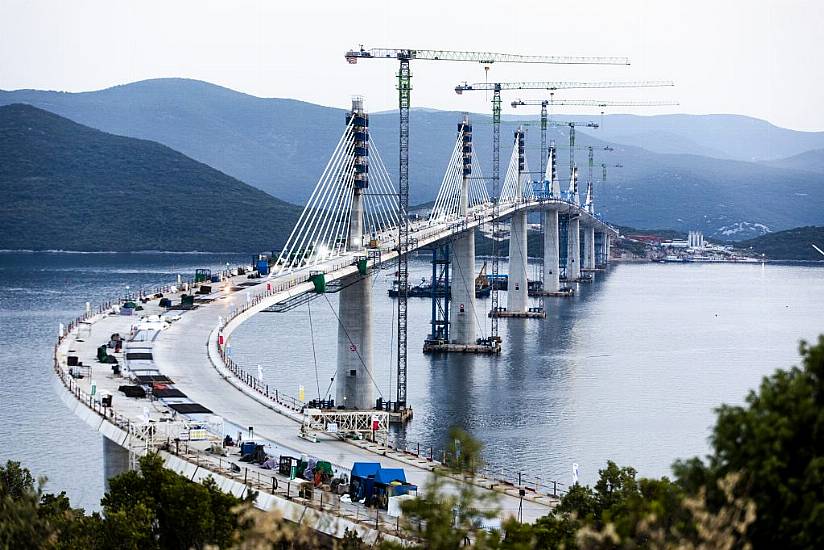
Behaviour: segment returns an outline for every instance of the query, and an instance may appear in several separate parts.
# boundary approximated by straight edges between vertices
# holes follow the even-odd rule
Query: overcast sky
[[[182,77],[201,79],[259,96],[295,98],[325,105],[348,107],[352,94],[364,94],[369,111],[396,108],[395,62],[374,60],[348,66],[342,53],[361,44],[367,47],[474,50],[543,55],[628,56],[631,67],[590,67],[555,65],[494,65],[489,72],[490,81],[539,80],[674,80],[678,87],[658,89],[566,91],[556,98],[678,100],[680,107],[617,109],[610,112],[659,113],[737,113],[763,118],[779,126],[805,130],[824,130],[824,0],[716,0],[488,1],[358,1],[278,0],[234,1],[0,0],[0,87],[86,91],[149,78]],[[456,83],[484,81],[484,68],[478,64],[414,61],[412,106],[489,112],[488,98],[482,93],[455,95]],[[542,98],[542,92],[509,94],[504,105],[515,98]],[[586,112],[579,107],[567,112]]]

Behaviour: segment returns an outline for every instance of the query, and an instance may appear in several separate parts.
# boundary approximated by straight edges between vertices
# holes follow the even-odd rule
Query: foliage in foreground
[[[209,544],[227,548],[239,540],[239,534],[245,525],[240,506],[254,498],[254,493],[245,502],[221,491],[210,477],[201,484],[194,483],[164,468],[162,460],[158,455],[148,455],[140,460],[140,472],[130,471],[111,479],[110,488],[101,501],[103,512],[86,515],[82,509],[72,508],[66,494],[53,495],[42,492],[43,479],[36,485],[29,471],[10,461],[0,469],[0,548],[129,548],[140,549],[163,548],[202,548]]]
[[[497,531],[483,529],[482,524],[497,515],[496,505],[470,483],[480,463],[480,445],[464,432],[454,430],[450,465],[436,475],[422,497],[404,504],[404,526],[419,537],[420,547],[433,550],[457,548],[469,540],[475,548],[510,550],[551,549],[651,548],[655,549],[824,548],[824,339],[822,335],[816,345],[801,344],[802,365],[764,378],[758,391],[749,393],[745,406],[721,406],[712,438],[713,453],[703,461],[695,458],[674,464],[674,480],[637,478],[635,469],[608,462],[594,487],[574,485],[553,512],[529,526],[510,519]],[[220,492],[211,480],[197,485],[163,468],[159,457],[149,456],[141,460],[141,472],[128,472],[113,479],[103,501],[103,515],[72,508],[65,494],[45,495],[28,470],[13,461],[0,468],[0,548],[203,548],[211,546],[249,550],[315,548],[330,547],[305,527],[294,526],[276,515],[256,512],[250,504]],[[344,550],[361,550],[369,547],[352,532],[336,545]],[[455,478],[465,478],[469,483],[453,484]],[[396,548],[385,541],[381,549]]]

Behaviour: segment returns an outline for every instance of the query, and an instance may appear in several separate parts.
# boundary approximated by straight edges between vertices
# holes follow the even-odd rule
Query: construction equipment
[[[477,62],[487,66],[496,63],[585,64],[629,65],[629,59],[622,57],[525,56],[521,55],[485,52],[376,48],[367,50],[361,45],[359,49],[346,52],[344,57],[348,63],[355,64],[362,59],[394,59],[398,61],[397,85],[399,101],[399,139],[398,262],[398,287],[397,392],[396,409],[405,409],[407,404],[407,319],[408,271],[409,227],[408,223],[409,189],[409,113],[411,98],[411,78],[410,63],[412,59],[442,61],[460,61]],[[497,337],[497,321],[493,319],[493,333]],[[498,168],[496,163],[494,170],[497,182]]]
[[[619,168],[623,168],[623,164],[619,163],[612,165],[607,165],[606,163],[602,163],[601,165],[602,169],[602,178],[601,182],[603,183],[607,181],[607,167],[609,166]]]
[[[537,105],[541,105],[542,137],[542,159],[545,155],[546,151],[546,122],[548,118],[548,114],[547,109],[548,105],[569,106],[589,106],[602,108],[620,106],[630,106],[634,107],[643,106],[675,106],[680,105],[676,102],[666,101],[620,101],[598,100],[572,99],[554,100],[554,94],[550,94],[550,98],[542,100],[523,100],[519,99],[512,102],[511,105],[514,109],[520,106]],[[603,116],[604,112],[602,109],[601,114],[601,125],[603,125]]]
[[[673,81],[647,81],[625,82],[619,81],[597,82],[582,82],[570,81],[538,82],[530,82],[488,83],[490,82],[468,84],[464,83],[455,87],[455,92],[460,95],[468,91],[492,91],[493,149],[493,193],[497,195],[499,179],[501,100],[501,92],[505,90],[544,90],[606,88],[654,87],[673,86]],[[493,240],[493,251],[492,274],[494,278],[498,273],[497,249]],[[497,316],[492,316],[492,338],[498,338],[498,327]],[[542,160],[545,156],[546,140],[546,124],[542,124]],[[497,197],[495,196],[493,206],[493,234],[497,226]],[[492,293],[492,311],[496,311],[498,304],[497,290],[493,286]],[[574,166],[570,168],[571,180],[575,180]]]
[[[486,274],[487,266],[487,262],[484,262],[475,280],[475,285],[476,293],[477,295],[478,290],[484,290],[490,286],[489,279]]]

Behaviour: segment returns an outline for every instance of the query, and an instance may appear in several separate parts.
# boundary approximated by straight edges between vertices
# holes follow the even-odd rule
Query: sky
[[[534,55],[629,56],[631,66],[598,66],[495,64],[485,76],[484,67],[476,63],[418,61],[412,63],[412,106],[476,112],[489,112],[489,97],[479,92],[458,95],[453,92],[457,83],[562,80],[593,81],[626,80],[674,80],[675,88],[578,90],[558,92],[555,97],[573,99],[678,101],[678,106],[613,109],[609,111],[640,114],[687,113],[734,113],[765,119],[779,126],[808,131],[824,131],[824,109],[819,108],[824,92],[824,0],[615,0],[551,2],[461,1],[376,1],[270,0],[242,1],[0,0],[0,90],[27,88],[85,92],[149,78],[182,77],[204,80],[257,96],[294,98],[318,104],[347,108],[353,95],[363,95],[370,112],[397,108],[394,76],[398,63],[387,60],[367,60],[351,66],[344,61],[344,51],[356,47],[473,50]],[[504,97],[505,114],[512,99],[544,99],[546,92],[511,92]],[[566,112],[585,113],[586,109],[575,107]]]

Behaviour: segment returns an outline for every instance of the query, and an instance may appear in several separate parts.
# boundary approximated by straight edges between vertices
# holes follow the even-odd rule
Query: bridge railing
[[[315,487],[310,480],[292,479],[274,472],[269,473],[246,466],[241,467],[234,460],[208,452],[190,445],[186,442],[182,442],[169,452],[213,473],[238,481],[254,490],[296,502],[323,512],[331,512],[380,531],[409,538],[411,534],[402,529],[399,518],[389,515],[384,509],[365,506],[363,502],[348,502],[341,500],[341,495],[322,486]]]
[[[535,494],[556,498],[562,496],[566,491],[565,484],[559,481],[532,475],[522,471],[504,468],[480,468],[477,473],[494,484],[522,488]],[[222,346],[218,345],[219,354],[225,366],[241,382],[261,396],[296,413],[301,413],[306,403],[262,381],[254,374],[247,371],[229,356],[227,349],[227,341]],[[274,285],[268,282],[265,291],[250,295],[249,301],[231,310],[223,326],[238,316],[260,304],[264,299],[287,290],[309,280],[309,275]],[[421,449],[424,449],[423,457],[432,462],[447,464],[450,456],[448,451],[435,449],[429,445],[428,457],[426,451],[427,447],[413,442],[385,441],[388,448],[421,458]],[[466,228],[466,220],[450,223],[450,227],[460,231]],[[352,265],[350,261],[332,265],[332,271]]]
[[[241,468],[230,459],[191,446],[187,440],[176,444],[170,434],[156,438],[148,438],[136,428],[137,423],[116,411],[115,407],[103,406],[101,400],[85,391],[61,364],[59,358],[59,347],[80,324],[111,309],[113,302],[107,302],[95,308],[96,313],[84,313],[68,323],[67,330],[59,334],[53,349],[53,369],[66,390],[80,403],[108,422],[130,435],[129,448],[132,453],[138,448],[144,452],[165,450],[213,473],[241,482],[254,490],[296,502],[323,512],[335,513],[355,522],[382,532],[408,538],[412,535],[403,531],[398,518],[391,516],[383,509],[366,507],[363,503],[342,501],[337,493],[315,486],[310,490],[302,488],[311,483],[305,480],[290,480],[284,476],[269,474],[245,466]]]
[[[559,498],[568,492],[568,487],[563,482],[529,474],[521,470],[499,467],[482,466],[474,470],[479,483],[483,485],[492,484],[512,487],[513,489],[522,488],[536,496]],[[417,458],[448,466],[454,457],[450,451],[435,448],[430,445],[425,445],[415,442],[393,440],[386,444],[389,448]]]

